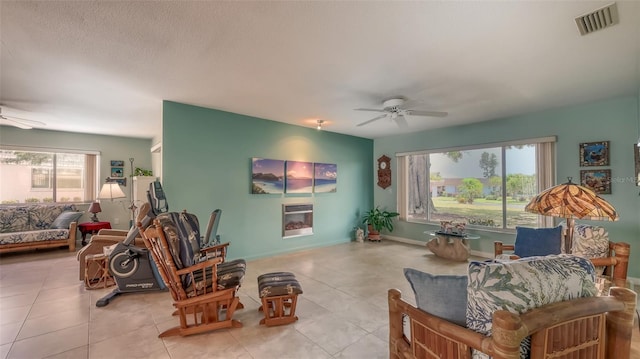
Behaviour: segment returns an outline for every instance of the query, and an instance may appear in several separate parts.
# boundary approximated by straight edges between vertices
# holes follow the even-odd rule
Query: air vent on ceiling
[[[582,36],[614,25],[619,22],[618,12],[616,2],[589,13],[576,18],[575,20],[580,32]]]

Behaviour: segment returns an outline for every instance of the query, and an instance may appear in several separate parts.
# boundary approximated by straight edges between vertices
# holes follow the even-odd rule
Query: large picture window
[[[445,221],[465,222],[471,228],[498,230],[509,230],[519,226],[535,227],[541,225],[539,216],[524,211],[524,207],[538,192],[553,185],[554,158],[553,149],[554,138],[539,139],[481,146],[415,152],[397,155],[400,165],[399,207],[401,214],[401,218],[409,222],[423,223]]]
[[[96,169],[97,155],[90,153],[75,153],[51,151],[34,151],[26,149],[4,149],[0,150],[0,204],[36,203],[41,202],[87,202],[95,198],[95,180],[97,176]]]

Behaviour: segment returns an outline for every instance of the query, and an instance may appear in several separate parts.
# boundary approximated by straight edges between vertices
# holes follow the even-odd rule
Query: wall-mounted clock
[[[391,186],[391,168],[390,164],[391,158],[384,155],[378,159],[378,181],[377,185],[384,189]]]

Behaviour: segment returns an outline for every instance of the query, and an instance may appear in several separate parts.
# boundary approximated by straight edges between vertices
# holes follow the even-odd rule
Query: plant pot
[[[371,241],[380,241],[381,239],[380,233],[379,232],[374,230],[371,225],[368,225],[368,234],[367,238]]]

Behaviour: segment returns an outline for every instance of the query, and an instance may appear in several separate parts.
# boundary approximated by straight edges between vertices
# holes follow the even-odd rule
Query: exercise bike
[[[109,256],[109,270],[114,278],[117,288],[96,302],[96,307],[103,307],[109,304],[112,299],[121,294],[165,290],[166,287],[147,248],[141,248],[134,245],[135,239],[140,232],[135,222],[124,240],[116,245]],[[151,182],[147,195],[149,202],[141,207],[137,217],[142,224],[142,228],[148,227],[157,215],[168,211],[168,205],[160,181]]]

